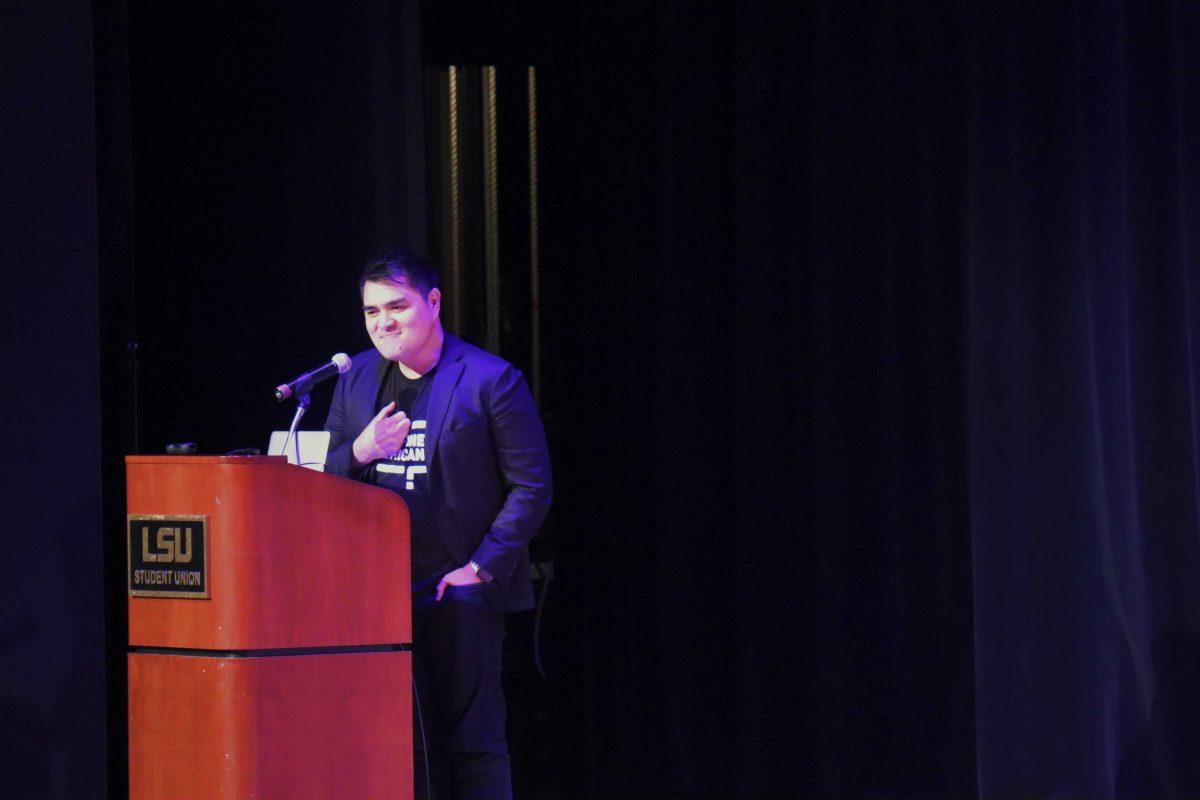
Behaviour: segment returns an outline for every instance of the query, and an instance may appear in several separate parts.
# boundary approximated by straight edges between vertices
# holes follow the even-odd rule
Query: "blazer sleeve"
[[[497,462],[506,493],[505,501],[471,558],[502,586],[511,574],[528,544],[542,523],[552,498],[552,482],[549,453],[544,431],[536,406],[521,373],[508,365],[492,384],[486,396]]]
[[[330,409],[323,428],[331,434],[328,452],[326,456],[326,471],[340,476],[355,478],[360,477],[362,470],[355,467],[352,451],[353,442],[361,431],[346,431],[347,417],[346,395],[348,382],[345,375],[340,375],[334,390]]]

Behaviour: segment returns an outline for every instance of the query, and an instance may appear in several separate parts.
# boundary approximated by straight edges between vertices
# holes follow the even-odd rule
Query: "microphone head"
[[[338,353],[331,357],[331,362],[337,366],[339,374],[344,374],[351,368],[352,362],[351,358],[345,353]]]

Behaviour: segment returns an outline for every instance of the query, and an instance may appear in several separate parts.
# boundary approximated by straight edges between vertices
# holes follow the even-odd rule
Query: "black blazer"
[[[509,612],[533,607],[533,593],[527,544],[541,525],[551,500],[552,486],[548,448],[538,412],[521,373],[505,361],[448,334],[429,390],[426,450],[428,457],[430,497],[438,532],[453,558],[463,566],[472,559],[493,578],[484,588],[491,603]],[[336,474],[368,481],[373,469],[355,469],[351,448],[354,441],[379,410],[375,405],[389,363],[374,349],[353,356],[351,369],[339,377],[325,428],[332,434],[325,470]]]

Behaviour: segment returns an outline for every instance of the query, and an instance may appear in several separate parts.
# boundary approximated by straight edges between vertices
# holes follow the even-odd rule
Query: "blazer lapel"
[[[392,362],[384,358],[377,351],[372,354],[375,359],[371,373],[373,380],[361,380],[360,385],[361,396],[355,407],[366,410],[365,417],[359,427],[359,431],[366,426],[380,410],[378,404],[380,392],[388,370],[392,366]]]
[[[433,473],[433,463],[436,458],[438,441],[446,419],[455,388],[465,367],[462,351],[455,337],[446,333],[443,346],[443,353],[433,379],[427,407],[428,419],[426,435],[427,464],[431,474]]]

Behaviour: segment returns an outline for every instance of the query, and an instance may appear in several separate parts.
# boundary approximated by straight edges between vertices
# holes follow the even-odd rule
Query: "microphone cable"
[[[412,681],[414,704],[414,708],[417,716],[418,726],[421,734],[422,752],[424,763],[425,780],[426,790],[425,794],[426,800],[432,800],[431,779],[427,742],[423,718],[415,674]]]
[[[541,625],[548,589],[554,575],[554,559],[552,558],[541,565],[543,581],[538,597],[534,620],[533,639],[533,656],[536,669],[543,680],[548,682],[549,679],[541,659]]]

